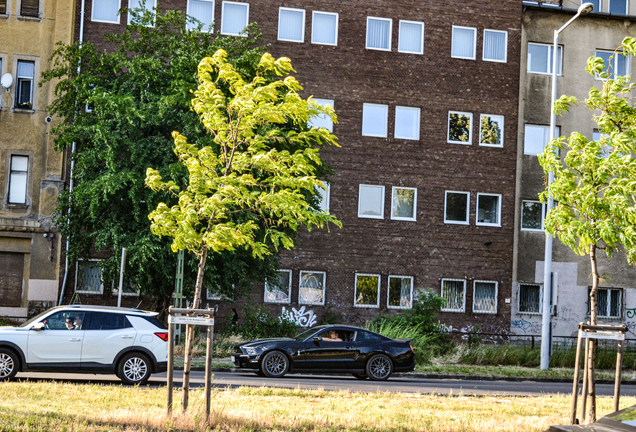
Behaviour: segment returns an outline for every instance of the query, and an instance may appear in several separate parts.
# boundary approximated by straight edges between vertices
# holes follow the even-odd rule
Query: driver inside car
[[[327,334],[328,335],[323,337],[323,341],[330,342],[342,342],[343,340],[337,331],[332,331],[327,333]]]

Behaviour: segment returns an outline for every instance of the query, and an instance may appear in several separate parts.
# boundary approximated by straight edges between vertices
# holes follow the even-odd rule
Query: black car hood
[[[243,347],[253,347],[270,343],[275,342],[291,342],[295,341],[295,339],[289,338],[269,338],[267,339],[262,339],[245,342],[238,345],[238,346]]]

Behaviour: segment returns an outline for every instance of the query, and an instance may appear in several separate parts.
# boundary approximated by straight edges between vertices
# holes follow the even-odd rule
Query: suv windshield
[[[50,309],[46,311],[41,313],[19,325],[19,327],[25,327],[38,320],[45,315],[50,313],[51,311]]]

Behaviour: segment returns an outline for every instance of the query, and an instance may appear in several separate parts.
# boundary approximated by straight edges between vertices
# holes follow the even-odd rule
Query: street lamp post
[[[542,370],[547,370],[549,366],[550,338],[550,308],[552,277],[552,249],[553,237],[546,231],[545,239],[544,271],[542,321],[541,350],[541,359],[540,366]],[[595,6],[591,3],[584,3],[578,9],[577,13],[565,24],[560,28],[554,32],[554,40],[552,58],[552,78],[551,101],[550,136],[550,140],[556,139],[556,115],[554,106],[557,94],[558,40],[559,34],[581,15],[586,14],[592,11]],[[548,199],[546,213],[553,207],[553,198],[551,194],[548,194]],[[548,187],[554,182],[554,174],[551,170],[548,174]]]

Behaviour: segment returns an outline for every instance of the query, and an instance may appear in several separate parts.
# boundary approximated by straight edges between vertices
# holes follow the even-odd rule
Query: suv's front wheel
[[[19,361],[17,355],[12,350],[4,348],[0,348],[0,381],[6,381],[10,380],[15,377],[18,371],[19,365]]]
[[[149,359],[144,354],[138,353],[128,353],[123,356],[119,362],[117,369],[117,375],[124,383],[129,385],[142,384],[147,382],[151,374],[151,365]]]

